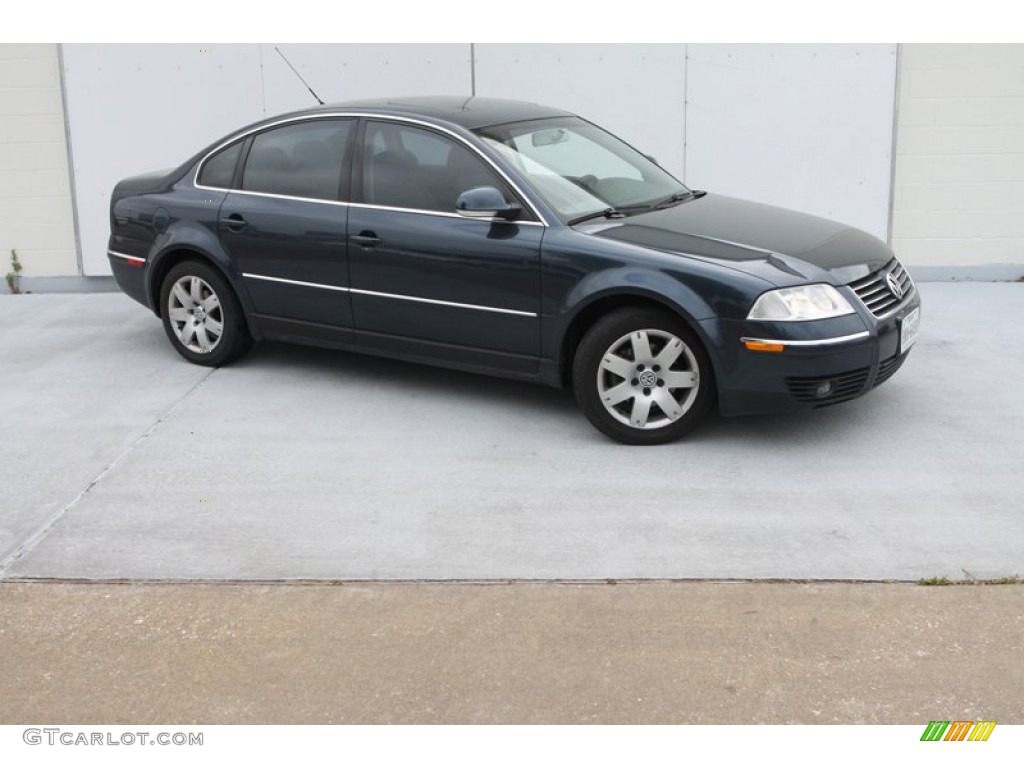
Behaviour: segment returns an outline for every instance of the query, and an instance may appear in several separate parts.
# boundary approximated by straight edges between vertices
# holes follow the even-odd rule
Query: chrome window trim
[[[845,343],[865,338],[869,336],[869,331],[862,331],[860,332],[843,336],[823,339],[807,340],[790,340],[768,339],[749,337],[741,337],[741,343],[751,342],[763,344],[803,347],[825,346]]]
[[[279,194],[236,189],[210,188],[206,189],[214,189],[229,194],[238,194],[261,197],[293,200],[305,202],[319,203],[344,207],[348,207],[350,204],[343,201]]]
[[[397,212],[437,216],[460,219],[466,221],[484,222],[489,224],[500,223],[522,226],[547,226],[540,222],[530,221],[509,220],[497,218],[476,218],[448,212],[423,209],[404,208],[400,207],[361,203],[347,203],[349,207],[354,208],[384,210]]]
[[[354,294],[379,297],[458,308],[527,317],[538,317],[537,313],[524,311],[455,302],[405,295],[396,294],[325,284],[295,280],[249,273],[242,273],[243,277],[251,279],[344,292]]]
[[[136,261],[144,263],[148,260],[144,257],[142,257],[125,254],[108,249],[107,252],[108,256],[113,256],[124,259],[132,261]]]
[[[371,119],[387,122],[398,122],[421,126],[444,133],[468,148],[488,164],[515,191],[538,220],[537,222],[516,222],[520,224],[539,224],[546,227],[551,225],[513,179],[490,158],[477,147],[452,130],[426,121],[400,116],[360,112],[354,113],[329,112],[320,114],[297,116],[280,120],[251,129],[244,133],[235,135],[215,147],[200,160],[192,180],[193,186],[198,189],[226,192],[246,192],[246,191],[220,187],[212,187],[199,184],[198,179],[204,166],[211,156],[237,141],[243,140],[251,135],[291,123],[334,118]],[[459,216],[459,214],[416,209],[392,209],[385,206],[373,206],[369,204],[358,204],[347,201],[327,201],[311,198],[293,198],[301,200],[313,200],[319,202],[334,202],[344,205],[358,205],[368,207],[377,207],[387,210],[410,210],[414,212],[436,213]],[[249,192],[249,194],[274,194]]]

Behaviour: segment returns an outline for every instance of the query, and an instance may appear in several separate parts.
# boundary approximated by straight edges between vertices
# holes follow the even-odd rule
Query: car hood
[[[861,230],[823,218],[781,208],[723,196],[709,194],[666,209],[580,226],[579,230],[599,237],[617,240],[687,257],[696,257],[722,262],[780,285],[789,285],[814,281],[847,283],[879,269],[893,258],[893,252],[879,239]]]

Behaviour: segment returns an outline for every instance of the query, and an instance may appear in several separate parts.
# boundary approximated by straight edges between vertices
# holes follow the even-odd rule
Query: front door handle
[[[350,236],[350,240],[354,243],[367,248],[375,247],[381,243],[381,239],[373,231],[365,230],[356,235]]]
[[[220,222],[233,232],[239,231],[246,226],[247,222],[240,214],[234,213],[226,217],[220,219]]]

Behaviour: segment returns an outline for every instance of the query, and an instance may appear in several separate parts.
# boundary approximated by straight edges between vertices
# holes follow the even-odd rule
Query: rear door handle
[[[236,232],[245,227],[247,223],[243,217],[240,214],[234,213],[226,217],[220,219],[220,222],[232,231]]]
[[[357,235],[350,236],[350,241],[364,247],[369,248],[375,247],[381,243],[381,239],[375,234],[377,233],[368,230],[364,230]]]

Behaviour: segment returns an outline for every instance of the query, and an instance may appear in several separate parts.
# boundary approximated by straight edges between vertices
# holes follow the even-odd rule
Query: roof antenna
[[[320,98],[312,88],[290,62],[277,46],[273,46],[275,50],[292,70],[295,74],[306,87],[320,105],[324,105],[324,101]]]

